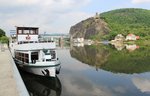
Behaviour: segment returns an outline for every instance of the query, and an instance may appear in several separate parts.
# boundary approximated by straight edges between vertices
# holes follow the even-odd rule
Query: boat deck
[[[3,49],[5,50],[0,49],[0,96],[19,96],[19,93],[17,89],[16,81],[13,75],[14,74],[13,69],[13,67],[11,63],[11,57],[8,49]]]

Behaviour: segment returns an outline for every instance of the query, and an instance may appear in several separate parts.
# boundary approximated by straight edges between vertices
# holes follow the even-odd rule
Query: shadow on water
[[[20,70],[20,73],[26,86],[28,91],[30,95],[31,96],[60,96],[61,94],[61,89],[62,91],[61,84],[61,83],[58,77],[47,77],[35,75],[25,72]]]
[[[149,65],[150,60],[150,56],[149,51],[150,53],[150,48],[145,46],[138,46],[138,47],[134,45],[124,45],[124,48],[121,48],[121,50],[116,49],[116,46],[108,45],[104,45],[100,44],[102,45],[94,45],[90,46],[86,45],[81,47],[73,46],[70,51],[71,56],[76,59],[82,62],[91,66],[93,66],[97,69],[95,70],[101,69],[113,72],[114,73],[123,73],[127,74],[140,73],[149,72],[150,70],[150,63]],[[134,51],[133,49],[134,47]]]

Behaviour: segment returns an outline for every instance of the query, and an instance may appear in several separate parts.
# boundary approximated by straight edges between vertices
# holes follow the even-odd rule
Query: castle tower
[[[96,12],[94,19],[95,19],[95,22],[98,22],[99,19],[100,21],[100,17],[98,13]]]
[[[99,19],[100,17],[98,13],[96,11],[95,18],[95,19]]]

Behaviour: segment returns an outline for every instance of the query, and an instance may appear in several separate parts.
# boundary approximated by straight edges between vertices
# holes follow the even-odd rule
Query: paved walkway
[[[11,62],[10,54],[8,49],[4,50],[6,49],[2,50],[4,49],[1,50],[0,48],[0,96],[19,96],[19,92],[17,91],[17,87],[15,79],[13,76],[13,70]]]

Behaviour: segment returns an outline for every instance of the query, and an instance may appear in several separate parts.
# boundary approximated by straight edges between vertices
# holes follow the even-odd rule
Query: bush
[[[0,37],[0,42],[3,43],[8,43],[9,39],[7,38],[9,37],[4,36]]]

